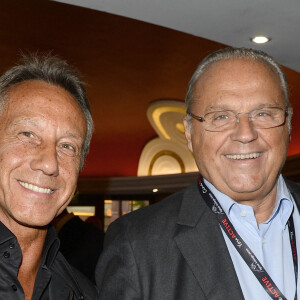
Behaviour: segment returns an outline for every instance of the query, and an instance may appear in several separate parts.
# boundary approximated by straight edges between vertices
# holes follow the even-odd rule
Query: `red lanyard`
[[[272,299],[283,300],[287,300],[287,299],[278,288],[257,258],[248,246],[240,236],[237,232],[225,213],[218,200],[205,184],[202,176],[199,176],[199,190],[205,202],[215,215],[221,227],[243,259],[257,279],[262,286]],[[298,269],[298,264],[296,242],[295,230],[294,225],[292,213],[288,221],[289,234],[294,266],[295,277],[296,281],[296,285],[297,288]],[[296,292],[295,299],[297,295],[297,289],[296,287]]]

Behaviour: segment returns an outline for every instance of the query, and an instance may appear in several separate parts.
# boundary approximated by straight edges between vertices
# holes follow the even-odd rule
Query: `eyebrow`
[[[228,105],[213,105],[215,106],[210,106],[204,111],[213,111],[226,110],[230,110],[230,106],[229,108]]]
[[[204,114],[215,111],[228,111],[226,110],[233,111],[237,111],[232,108],[228,107],[228,105],[224,104],[226,105],[217,105],[208,107]],[[264,103],[250,109],[250,111],[257,109],[259,109],[267,107],[282,107],[279,104],[275,103]]]
[[[13,127],[18,127],[19,125],[28,124],[38,129],[40,129],[40,127],[38,123],[37,122],[36,123],[34,118],[23,118],[25,117],[15,120],[9,127],[15,128]],[[63,138],[69,138],[78,139],[82,141],[83,144],[84,139],[79,135],[77,135],[69,131],[68,131],[64,134]]]
[[[33,118],[20,118],[14,121],[14,122],[10,124],[10,127],[16,127],[20,125],[27,124],[29,124],[36,128],[39,128],[38,124],[35,122]]]
[[[84,139],[85,138],[83,138],[79,135],[77,135],[71,132],[66,132],[66,135],[65,133],[64,138],[67,137],[68,138],[72,138],[81,140],[83,143]]]

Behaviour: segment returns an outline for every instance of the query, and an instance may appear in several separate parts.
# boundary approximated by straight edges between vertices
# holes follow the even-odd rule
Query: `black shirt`
[[[92,300],[97,299],[97,290],[86,278],[69,265],[59,251],[59,242],[54,228],[51,225],[48,230],[43,250],[42,261],[36,277],[32,300],[62,300],[66,299],[71,300],[79,299]],[[22,257],[21,249],[16,238],[13,233],[0,222],[0,299],[13,300],[24,300],[24,291],[18,280],[17,276]]]

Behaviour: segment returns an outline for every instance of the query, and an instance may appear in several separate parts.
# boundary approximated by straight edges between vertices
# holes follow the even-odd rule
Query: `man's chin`
[[[263,190],[266,185],[266,181],[261,178],[262,179],[257,178],[257,174],[243,174],[232,176],[231,177],[229,173],[228,176],[224,179],[223,184],[224,190],[220,192],[222,192],[227,195],[231,197],[230,195],[235,195],[235,198],[241,196],[239,197],[244,197],[248,195],[250,196],[255,194],[258,193]]]
[[[19,218],[15,217],[14,219],[16,223],[17,223],[20,225],[29,229],[30,228],[35,229],[44,230],[48,228],[49,224],[52,221],[46,220],[39,220],[33,217],[31,218]]]
[[[236,185],[232,185],[228,186],[229,190],[230,191],[225,193],[237,202],[242,201],[251,201],[256,199],[260,197],[262,195],[260,194],[265,194],[264,188],[263,185],[257,184],[255,185],[242,185],[244,186]]]

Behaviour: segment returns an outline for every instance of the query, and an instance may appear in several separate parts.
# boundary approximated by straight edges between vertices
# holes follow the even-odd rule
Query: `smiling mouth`
[[[35,192],[46,194],[50,194],[54,191],[52,189],[46,188],[42,188],[35,185],[20,181],[18,181],[20,184],[21,185],[25,188],[31,190]]]
[[[254,159],[259,157],[263,154],[261,153],[251,153],[247,154],[238,154],[230,155],[226,155],[224,156],[230,159],[237,160]]]

